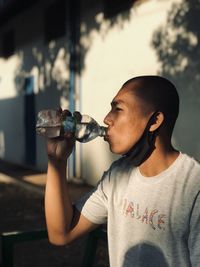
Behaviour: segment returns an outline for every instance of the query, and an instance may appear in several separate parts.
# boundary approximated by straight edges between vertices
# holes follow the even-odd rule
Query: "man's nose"
[[[111,120],[110,113],[108,113],[104,119],[104,121],[103,121],[105,124],[109,126],[110,124],[111,126],[112,121]]]

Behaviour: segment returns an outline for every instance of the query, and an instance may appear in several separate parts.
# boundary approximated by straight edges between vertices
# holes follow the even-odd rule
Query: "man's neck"
[[[179,156],[179,152],[172,147],[171,145],[167,147],[164,147],[160,145],[157,145],[155,149],[152,153],[150,157],[144,162],[139,166],[140,171],[142,175],[150,178],[151,177],[157,175],[168,168],[177,158]]]

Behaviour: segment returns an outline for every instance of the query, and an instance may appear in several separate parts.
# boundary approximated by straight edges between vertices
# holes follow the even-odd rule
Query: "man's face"
[[[140,138],[145,128],[147,123],[150,116],[146,116],[142,115],[140,103],[138,99],[130,89],[128,85],[122,88],[117,94],[114,98],[111,104],[111,110],[104,119],[104,123],[108,126],[107,135],[105,139],[110,144],[110,149],[113,153],[120,154],[124,154],[128,152],[137,142]]]

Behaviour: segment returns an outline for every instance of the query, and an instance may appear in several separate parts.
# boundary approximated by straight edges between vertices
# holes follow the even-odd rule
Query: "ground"
[[[44,213],[44,189],[46,174],[35,171],[25,168],[0,161],[0,232],[2,233],[16,231],[29,231],[41,229],[46,229]],[[15,245],[13,254],[14,260],[14,267],[77,267],[81,266],[83,256],[87,239],[87,236],[67,246],[58,247],[50,244],[47,239],[18,243],[20,244]],[[100,241],[98,248],[98,252],[96,259],[95,267],[101,267],[108,266],[107,247],[104,241]],[[69,183],[71,198],[74,200],[78,198],[92,188],[88,185],[84,185]],[[2,252],[0,252],[0,259],[2,259]]]

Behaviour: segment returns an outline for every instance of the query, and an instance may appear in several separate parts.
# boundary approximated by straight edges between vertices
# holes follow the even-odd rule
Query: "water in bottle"
[[[48,138],[54,138],[59,136],[63,136],[65,132],[69,132],[74,133],[76,140],[83,143],[88,142],[99,136],[103,136],[102,137],[106,135],[106,127],[100,126],[94,119],[87,115],[82,115],[81,120],[79,121],[78,122],[74,116],[67,116],[63,119],[61,115],[58,111],[52,110],[43,110],[38,113],[38,118],[36,126],[36,129],[37,133]]]

